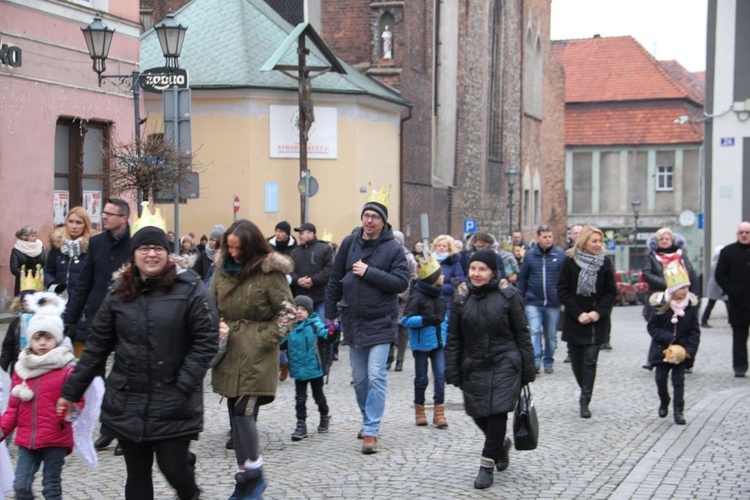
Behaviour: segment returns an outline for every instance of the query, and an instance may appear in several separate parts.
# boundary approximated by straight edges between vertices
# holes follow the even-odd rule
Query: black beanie
[[[280,230],[284,232],[288,235],[292,234],[291,233],[291,225],[286,221],[281,221],[275,226],[275,230]]]
[[[154,226],[146,226],[136,232],[131,238],[130,249],[132,255],[138,247],[150,245],[155,245],[163,247],[170,251],[170,244],[164,231]]]
[[[475,261],[479,261],[487,265],[491,270],[494,276],[498,275],[497,259],[497,255],[495,251],[491,249],[482,249],[484,250],[479,250],[473,253],[470,258],[469,265]]]
[[[433,285],[438,279],[442,274],[442,268],[439,268],[429,276],[425,278],[424,278],[420,280],[430,285]]]
[[[366,210],[370,210],[376,212],[382,218],[384,223],[388,222],[387,221],[388,215],[388,208],[380,203],[371,201],[371,202],[366,203],[363,207],[361,214],[362,215]]]

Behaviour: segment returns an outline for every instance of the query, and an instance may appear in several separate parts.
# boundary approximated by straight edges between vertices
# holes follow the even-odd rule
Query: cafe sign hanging
[[[22,67],[22,52],[21,47],[11,46],[3,42],[0,46],[0,64],[5,65],[12,67]]]

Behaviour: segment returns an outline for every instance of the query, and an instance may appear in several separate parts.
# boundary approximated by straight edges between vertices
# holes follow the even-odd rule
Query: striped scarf
[[[577,250],[573,259],[580,269],[577,286],[577,295],[588,297],[592,296],[595,292],[597,274],[604,262],[604,257],[602,253],[594,255]]]

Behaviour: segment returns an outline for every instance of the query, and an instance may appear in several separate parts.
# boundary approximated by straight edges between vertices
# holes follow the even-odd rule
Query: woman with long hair
[[[220,252],[216,260],[216,268],[210,286],[211,293],[216,301],[222,321],[220,325],[220,342],[226,346],[222,357],[213,363],[212,380],[213,390],[229,400],[232,422],[232,438],[238,468],[234,475],[236,486],[231,498],[259,498],[266,485],[261,469],[263,461],[259,451],[259,438],[253,413],[256,406],[270,403],[274,400],[278,381],[279,359],[279,341],[288,335],[296,320],[296,307],[285,275],[293,271],[293,261],[288,257],[273,251],[257,226],[248,220],[241,219],[233,223],[221,237]]]
[[[15,277],[14,292],[14,296],[18,296],[20,291],[20,284],[22,272],[22,268],[28,273],[37,273],[36,266],[44,267],[45,261],[45,255],[42,241],[38,237],[36,229],[31,226],[24,226],[15,233],[16,242],[10,256],[10,268],[11,272]]]
[[[522,298],[517,290],[499,277],[497,254],[491,248],[473,252],[469,262],[467,284],[460,286],[455,299],[448,329],[448,337],[445,350],[445,381],[460,388],[463,393],[465,410],[485,435],[478,476],[473,484],[476,489],[484,489],[492,485],[494,469],[503,472],[509,465],[510,439],[506,438],[507,413],[513,411],[523,385],[533,381],[536,373],[533,347]]]
[[[102,433],[118,438],[125,457],[127,473],[124,497],[129,500],[153,499],[152,465],[155,453],[160,470],[181,499],[198,499],[200,492],[195,480],[196,456],[189,451],[190,441],[196,439],[203,428],[203,381],[210,362],[217,352],[218,313],[207,289],[197,274],[176,264],[169,252],[170,247],[162,222],[159,227],[132,225],[131,254],[123,269],[116,274],[114,283],[92,322],[85,349],[74,371],[63,386],[62,397],[57,403],[59,413],[69,413],[72,402],[80,401],[90,383],[114,350],[114,363],[107,379],[101,410]]]
[[[573,247],[567,250],[558,279],[558,297],[564,306],[565,316],[563,323],[562,340],[567,342],[571,365],[575,378],[581,390],[579,401],[581,418],[591,418],[589,406],[592,396],[599,352],[602,344],[608,339],[611,326],[611,312],[617,292],[612,262],[603,254],[603,232],[596,227],[586,226],[582,230]]]
[[[86,262],[89,240],[93,233],[88,213],[84,208],[79,206],[71,209],[66,216],[64,225],[56,229],[50,237],[50,247],[44,270],[45,287],[49,287],[54,285],[63,287],[68,290],[74,289],[79,274]]]

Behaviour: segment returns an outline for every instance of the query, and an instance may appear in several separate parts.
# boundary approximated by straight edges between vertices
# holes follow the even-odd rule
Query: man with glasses
[[[72,338],[76,357],[80,358],[84,348],[90,325],[105,297],[113,275],[126,261],[130,256],[130,237],[128,221],[130,213],[130,207],[125,201],[117,198],[109,198],[106,203],[102,212],[102,224],[104,232],[90,238],[87,260],[78,278],[75,288],[71,290],[63,320],[67,326],[66,330]],[[108,446],[114,438],[103,435],[95,443],[95,449],[100,450]],[[115,455],[121,455],[122,451],[118,445],[115,451]]]
[[[340,315],[344,341],[349,347],[353,383],[356,397],[362,416],[362,423],[358,438],[363,439],[362,453],[371,454],[377,452],[377,438],[385,406],[387,361],[391,343],[397,341],[398,327],[398,295],[408,287],[408,266],[401,244],[394,239],[393,232],[387,221],[388,195],[382,192],[371,194],[361,213],[362,226],[344,239],[335,258],[325,294],[326,318],[332,321]]]
[[[542,224],[537,230],[537,243],[533,248],[526,252],[517,285],[525,300],[525,310],[531,332],[537,373],[539,373],[543,363],[545,373],[553,374],[554,358],[557,342],[557,327],[560,316],[561,304],[557,295],[557,282],[565,255],[563,250],[553,245],[554,238],[550,227]],[[542,337],[545,343],[542,349]]]
[[[733,334],[733,367],[736,377],[745,377],[748,369],[748,354],[747,349],[748,333],[750,329],[750,222],[744,221],[739,224],[737,232],[737,241],[724,247],[721,251],[716,267],[715,276],[716,281],[729,299],[727,304],[729,319]]]

